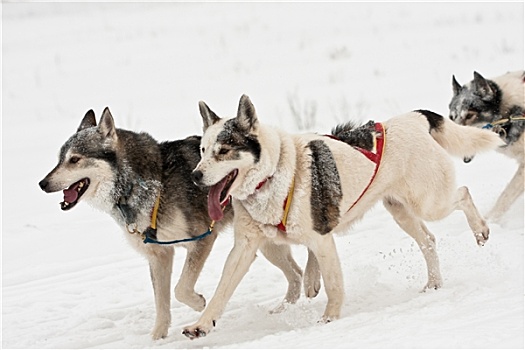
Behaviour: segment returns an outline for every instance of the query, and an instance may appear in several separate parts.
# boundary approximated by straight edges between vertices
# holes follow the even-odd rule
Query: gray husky
[[[453,75],[452,82],[453,96],[449,106],[450,110],[450,119],[461,125],[469,125],[482,128],[490,129],[500,134],[506,144],[497,150],[518,162],[518,168],[514,176],[508,184],[486,217],[496,221],[503,215],[524,191],[524,165],[525,95],[524,91],[525,71],[515,71],[490,79],[486,79],[478,73],[474,71],[474,79],[462,87]],[[466,157],[465,162],[471,161],[471,157]]]
[[[244,95],[240,100],[236,118],[227,119],[218,117],[204,102],[199,103],[205,130],[201,143],[202,157],[192,175],[196,183],[210,187],[209,212],[212,218],[221,219],[220,205],[230,194],[233,199],[235,244],[226,261],[223,273],[214,295],[198,321],[194,324],[184,328],[183,333],[190,338],[203,337],[212,330],[237,286],[247,272],[258,248],[272,242],[279,244],[303,244],[313,251],[324,283],[328,301],[321,322],[328,322],[339,317],[344,298],[343,278],[333,234],[344,232],[377,202],[381,200],[400,227],[416,240],[427,263],[428,282],[423,289],[436,289],[443,286],[434,237],[422,221],[440,220],[455,210],[463,211],[479,245],[483,245],[489,237],[489,228],[477,210],[466,187],[456,188],[454,167],[449,155],[463,156],[498,147],[503,143],[497,134],[486,130],[462,126],[429,111],[414,111],[391,119],[383,123],[369,123],[355,129],[351,123],[336,127],[331,136],[315,134],[291,134],[259,122],[255,109],[249,98]]]
[[[174,249],[173,245],[155,243],[179,241],[188,251],[180,279],[175,288],[175,298],[197,311],[202,311],[206,304],[205,298],[194,290],[195,284],[217,236],[214,232],[220,232],[232,221],[233,213],[230,205],[223,205],[223,219],[215,224],[213,234],[209,234],[212,224],[207,211],[207,188],[196,187],[189,176],[200,160],[200,137],[192,136],[185,139],[159,143],[146,133],[138,133],[116,128],[110,111],[106,107],[97,126],[93,110],[87,112],[76,132],[60,149],[58,165],[38,184],[46,192],[63,191],[64,199],[61,205],[61,210],[70,210],[83,200],[111,215],[121,227],[134,248],[148,259],[156,306],[156,322],[151,334],[154,339],[166,337],[171,320],[170,307],[170,288]],[[264,256],[283,271],[289,283],[285,301],[292,303],[298,299],[301,291],[302,271],[292,258],[289,247],[269,244],[261,249]],[[318,290],[319,280],[309,279],[314,284],[308,288]],[[195,237],[203,239],[192,241]]]

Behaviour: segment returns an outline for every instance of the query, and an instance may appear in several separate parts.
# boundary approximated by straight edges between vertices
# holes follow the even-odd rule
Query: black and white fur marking
[[[154,340],[167,337],[171,319],[170,305],[172,265],[175,251],[173,246],[149,244],[144,244],[139,234],[130,234],[128,228],[135,228],[141,233],[150,225],[153,206],[159,195],[161,200],[157,218],[157,238],[161,241],[179,240],[197,236],[207,231],[211,221],[208,215],[207,203],[208,187],[197,187],[189,176],[200,160],[200,136],[191,136],[182,140],[158,142],[146,133],[140,133],[116,128],[110,110],[106,108],[97,126],[93,110],[87,112],[75,134],[70,137],[61,148],[57,166],[38,184],[47,193],[64,191],[63,210],[69,210],[83,200],[112,216],[122,229],[126,238],[148,260],[156,307],[156,320],[151,334]],[[230,205],[224,209],[224,219],[214,225],[214,233],[201,240],[182,244],[188,252],[180,278],[175,288],[175,298],[197,311],[202,311],[206,304],[205,298],[194,290],[196,282],[217,236],[231,223],[233,215]],[[302,271],[292,258],[289,247],[268,245],[263,254],[283,271],[290,285],[285,300],[293,302],[300,296]],[[243,148],[235,139],[231,146]],[[312,284],[320,282],[313,280]]]
[[[423,220],[440,220],[455,210],[463,211],[479,245],[484,245],[488,238],[489,228],[477,210],[466,187],[456,188],[453,164],[448,153],[461,156],[495,148],[502,144],[499,136],[489,131],[460,126],[447,119],[425,112],[412,112],[391,119],[383,123],[386,141],[381,164],[372,184],[352,209],[348,211],[368,185],[377,165],[353,146],[358,143],[367,147],[370,129],[366,126],[358,131],[363,137],[352,134],[352,129],[342,126],[335,129],[347,132],[347,137],[354,140],[350,145],[330,137],[316,134],[294,134],[260,123],[249,98],[245,94],[241,98],[236,119],[244,125],[251,125],[248,131],[257,139],[261,147],[260,158],[256,159],[251,151],[240,152],[239,157],[232,160],[218,160],[213,154],[224,145],[218,138],[227,126],[228,119],[210,120],[208,112],[202,114],[205,130],[201,142],[202,158],[194,171],[199,183],[204,186],[216,186],[235,170],[237,175],[228,192],[233,197],[235,244],[227,258],[220,282],[211,301],[197,322],[184,328],[183,334],[192,339],[205,336],[211,331],[255,257],[257,250],[271,242],[279,244],[304,244],[317,259],[308,259],[305,281],[317,271],[321,273],[328,299],[321,322],[328,322],[338,318],[344,301],[343,275],[332,233],[344,232],[378,201],[382,201],[401,228],[416,240],[427,263],[428,281],[423,289],[436,289],[442,286],[442,281],[434,236],[425,226]],[[287,218],[286,233],[276,227],[284,215],[283,203],[293,183],[294,191]]]
[[[525,91],[524,87],[525,77],[525,71],[515,71],[490,79],[486,79],[480,74],[474,71],[474,79],[465,85],[461,86],[453,75],[452,82],[453,96],[450,103],[450,119],[461,125],[468,125],[476,127],[489,127],[493,124],[492,130],[500,135],[506,143],[497,150],[518,162],[518,168],[515,174],[497,200],[493,207],[487,215],[489,219],[498,220],[524,192],[524,176],[525,120],[512,120],[512,118],[523,118],[525,114]],[[505,119],[510,119],[502,124],[494,124]],[[470,161],[471,157],[464,160]]]

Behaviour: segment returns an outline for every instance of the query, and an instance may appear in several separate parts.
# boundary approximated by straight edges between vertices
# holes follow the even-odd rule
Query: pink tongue
[[[73,184],[75,185],[70,186],[70,188],[63,190],[64,196],[64,201],[70,203],[72,203],[76,201],[78,197],[78,192],[77,190],[78,184]]]
[[[220,203],[220,195],[226,184],[228,176],[226,177],[218,183],[210,187],[208,197],[208,210],[210,218],[215,221],[220,221],[223,217],[223,212]]]

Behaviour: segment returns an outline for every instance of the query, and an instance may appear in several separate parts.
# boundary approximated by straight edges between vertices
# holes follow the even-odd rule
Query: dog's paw
[[[166,325],[162,325],[158,326],[155,326],[153,330],[151,332],[151,336],[153,340],[158,340],[167,337],[168,333],[168,328],[170,328]]]
[[[320,276],[314,276],[312,279],[307,273],[304,278],[304,286],[305,296],[308,298],[313,298],[317,296],[321,288]]]
[[[474,232],[477,244],[480,246],[484,246],[488,240],[490,231],[488,227],[485,224],[485,227],[479,232]]]
[[[185,292],[180,289],[176,288],[175,291],[175,296],[178,301],[185,304],[190,307],[197,312],[201,312],[205,309],[206,305],[206,299],[200,294],[194,292],[188,293]]]
[[[287,309],[289,304],[291,303],[285,302],[287,301],[282,301],[275,307],[268,312],[271,314],[277,314],[281,313]]]
[[[188,326],[183,329],[182,334],[192,340],[197,338],[201,338],[206,336],[211,330],[215,325],[215,321],[212,321],[211,324],[201,323],[197,323],[191,326]]]
[[[437,290],[441,288],[443,284],[441,280],[432,280],[427,283],[421,291],[421,293],[423,293],[429,290]]]
[[[336,320],[339,317],[324,315],[322,317],[317,323],[322,324],[326,324]]]

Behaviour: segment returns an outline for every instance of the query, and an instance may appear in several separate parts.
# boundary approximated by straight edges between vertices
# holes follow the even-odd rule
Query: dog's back
[[[520,108],[522,113],[525,108],[525,71],[522,70],[518,71],[510,72],[498,77],[490,79],[498,86],[502,93],[501,108],[500,112],[502,117],[507,117],[515,113],[516,106]]]

